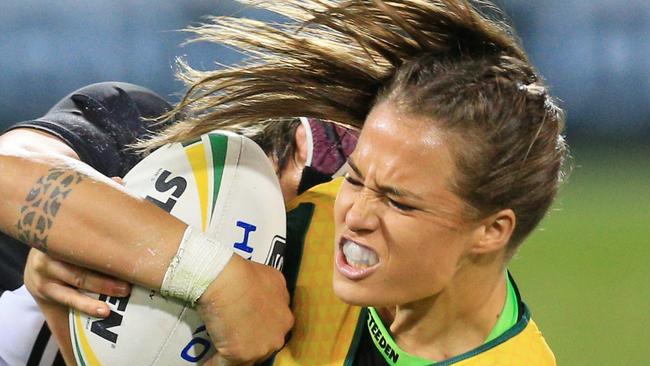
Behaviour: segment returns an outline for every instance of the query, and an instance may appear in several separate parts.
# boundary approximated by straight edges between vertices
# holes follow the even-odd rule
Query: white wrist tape
[[[165,274],[161,287],[161,296],[178,298],[193,305],[223,269],[233,255],[233,250],[227,245],[210,238],[199,230],[188,226],[181,241],[180,245]]]

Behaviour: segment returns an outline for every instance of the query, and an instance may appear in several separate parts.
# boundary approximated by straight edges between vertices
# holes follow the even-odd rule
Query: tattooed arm
[[[34,131],[20,129],[11,131],[0,137],[0,183],[2,187],[0,211],[0,230],[57,258],[117,276],[126,280],[153,288],[158,288],[170,259],[174,255],[185,227],[182,222],[160,210],[156,206],[129,194],[119,185],[77,160],[73,151],[54,137]],[[150,253],[149,248],[156,248],[156,257]]]
[[[93,261],[117,269],[128,268],[127,258],[131,257],[129,250],[116,251],[124,255],[112,255],[110,238],[98,238],[86,229],[75,229],[66,222],[64,206],[76,200],[88,200],[88,195],[80,191],[84,184],[92,184],[92,188],[113,190],[120,189],[109,180],[78,161],[78,155],[66,144],[52,135],[32,129],[17,129],[0,136],[0,167],[5,173],[0,179],[4,189],[0,191],[3,203],[0,207],[0,218],[2,230],[35,247],[54,256],[78,263],[92,266]],[[76,309],[92,310],[91,315],[107,316],[108,306],[67,286],[69,285],[107,294],[116,294],[115,289],[107,286],[121,282],[109,279],[91,271],[51,259],[37,251],[32,251],[25,275],[25,284],[38,303],[58,344],[67,365],[75,364],[70,341],[67,305],[75,305]],[[92,223],[91,218],[78,211],[68,216],[77,223]],[[57,226],[65,233],[76,235],[78,239],[59,237]],[[111,228],[110,217],[106,215],[104,223]],[[88,202],[100,203],[97,195]],[[110,263],[113,258],[119,263]],[[110,233],[111,238],[118,234]]]
[[[75,290],[77,287],[94,292],[124,296],[124,291],[128,291],[128,284],[87,269],[57,261],[36,250],[32,250],[24,275],[25,284],[38,304],[47,321],[53,335],[57,340],[61,354],[69,365],[75,364],[71,348],[67,317],[69,305],[95,316],[106,316],[109,308],[106,304]],[[8,132],[0,137],[0,149],[5,152],[13,151],[16,155],[21,153],[44,154],[78,160],[79,156],[71,147],[52,134],[29,128],[20,128]],[[44,233],[38,229],[40,219],[42,228],[52,223],[52,219],[47,220],[47,215],[39,215],[39,210],[47,211],[49,215],[56,216],[65,191],[54,194],[60,198],[49,201],[44,200],[35,205],[23,205],[18,230],[23,241],[30,241],[29,236],[37,232]],[[37,238],[32,242],[41,242],[44,247],[47,243],[44,237]],[[23,345],[27,338],[17,337],[16,342]],[[18,315],[23,315],[20,310],[2,309],[9,310]],[[34,189],[30,198],[35,198],[38,193]],[[5,241],[4,245],[15,245]],[[46,188],[53,189],[53,184]],[[31,331],[38,331],[39,326]]]

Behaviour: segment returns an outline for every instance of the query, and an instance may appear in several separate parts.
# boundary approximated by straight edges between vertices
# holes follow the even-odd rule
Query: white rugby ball
[[[201,136],[197,141],[170,144],[160,148],[137,164],[124,178],[125,185],[129,191],[147,199],[188,224],[201,229],[219,240],[231,243],[235,252],[245,258],[281,269],[285,247],[286,219],[284,203],[278,180],[269,160],[259,146],[249,139],[232,133],[218,131]],[[135,285],[129,297],[121,298],[93,295],[109,304],[112,313],[105,319],[94,318],[75,311],[70,312],[69,319],[72,345],[78,365],[177,365],[202,364],[214,351],[204,325],[196,312],[187,305],[173,299],[164,298],[156,292]],[[156,248],[151,248],[151,254],[155,253]]]

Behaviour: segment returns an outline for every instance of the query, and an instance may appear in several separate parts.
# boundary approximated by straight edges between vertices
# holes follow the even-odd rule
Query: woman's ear
[[[296,128],[294,136],[295,149],[292,157],[288,159],[282,170],[278,172],[280,185],[283,193],[285,204],[289,202],[299,194],[299,188],[308,155],[308,139],[304,124],[300,123]]]
[[[472,253],[480,254],[498,251],[505,248],[510,240],[516,224],[516,215],[512,209],[504,209],[482,220],[477,232],[478,237],[472,249]]]
[[[308,152],[308,148],[307,135],[304,124],[301,123],[297,126],[294,137],[295,145],[295,150],[293,160],[300,169],[304,168],[307,160]]]

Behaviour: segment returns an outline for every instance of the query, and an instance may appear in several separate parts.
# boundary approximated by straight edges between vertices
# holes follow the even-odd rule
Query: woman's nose
[[[375,194],[376,193],[366,188],[356,194],[350,207],[345,216],[345,222],[349,229],[353,231],[374,231],[378,226],[379,220],[376,212],[378,199]]]

